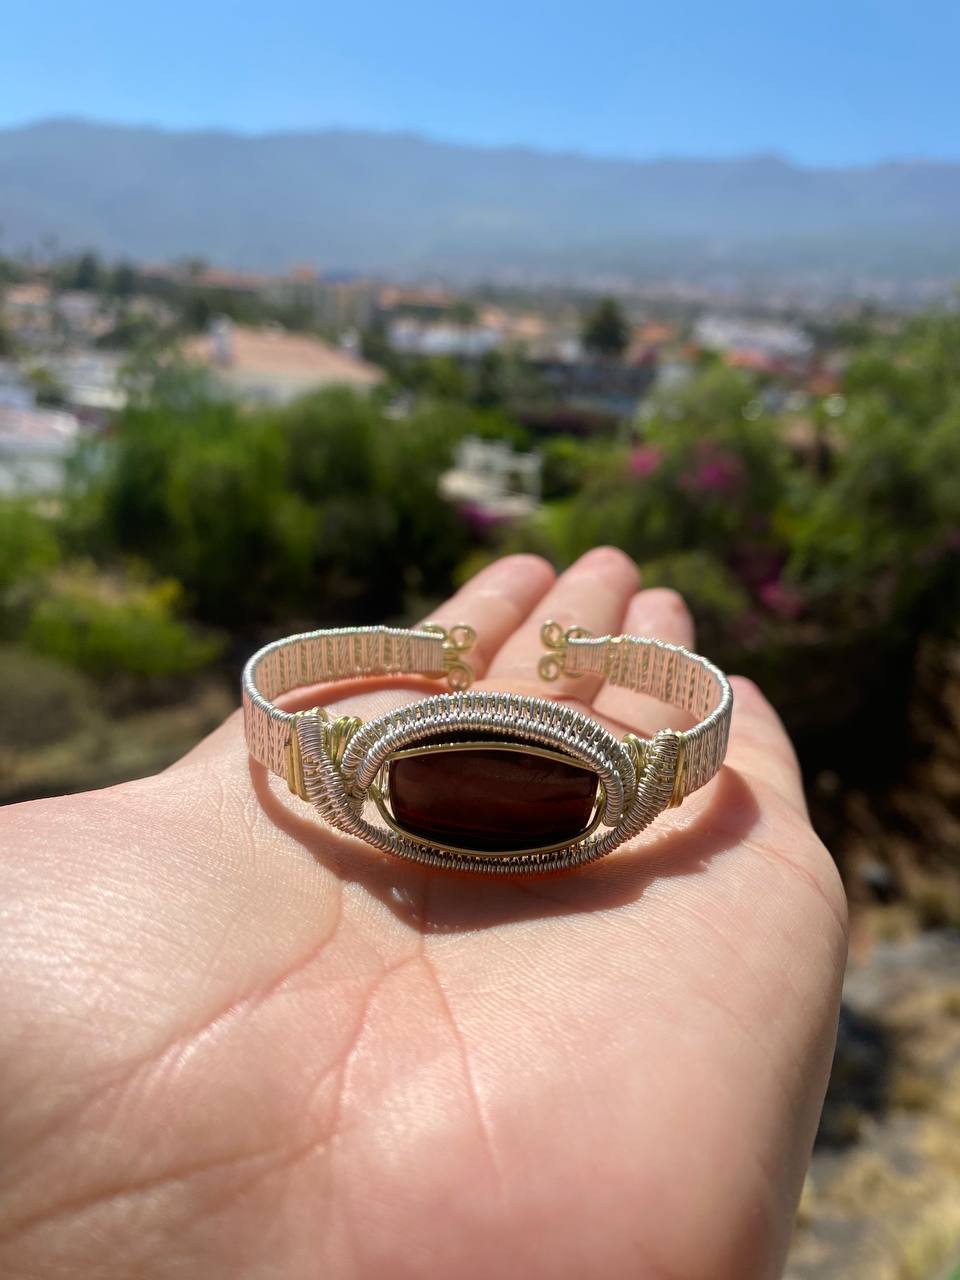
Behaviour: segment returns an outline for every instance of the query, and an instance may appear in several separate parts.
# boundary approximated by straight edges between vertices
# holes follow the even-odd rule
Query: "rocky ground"
[[[960,1248],[960,930],[938,930],[905,941],[879,941],[866,959],[854,959],[848,971],[833,1075],[814,1156],[801,1203],[786,1280],[936,1280],[949,1274]]]
[[[158,706],[121,716],[111,716],[94,708],[66,723],[65,732],[59,736],[37,732],[38,742],[25,742],[24,713],[18,706],[5,722],[5,695],[0,694],[0,804],[104,787],[162,770],[185,753],[235,709],[238,702],[232,688],[216,679],[194,688],[188,701]],[[31,723],[38,724],[45,711],[30,706]],[[5,673],[0,659],[0,679]]]

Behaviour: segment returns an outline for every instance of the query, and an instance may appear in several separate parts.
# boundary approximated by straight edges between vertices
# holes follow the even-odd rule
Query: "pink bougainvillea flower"
[[[805,602],[803,594],[798,587],[781,579],[766,582],[759,587],[758,596],[768,610],[784,620],[795,620],[804,612]]]
[[[663,452],[659,447],[652,445],[644,445],[632,450],[629,461],[629,470],[634,477],[642,478],[652,475],[660,468],[663,460]]]
[[[689,492],[731,498],[739,495],[744,479],[744,470],[742,462],[737,456],[706,441],[698,447],[693,467],[682,477],[680,484]]]
[[[466,525],[474,535],[481,536],[493,532],[505,523],[504,516],[491,510],[480,503],[469,502],[463,504],[460,508],[460,514]]]

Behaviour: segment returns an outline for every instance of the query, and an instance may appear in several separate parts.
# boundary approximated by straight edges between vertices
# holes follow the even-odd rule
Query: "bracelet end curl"
[[[443,671],[450,692],[462,692],[469,688],[474,678],[474,671],[461,655],[473,649],[477,638],[475,629],[467,624],[456,624],[448,629],[439,624],[427,623],[419,629],[440,636],[443,642]]]

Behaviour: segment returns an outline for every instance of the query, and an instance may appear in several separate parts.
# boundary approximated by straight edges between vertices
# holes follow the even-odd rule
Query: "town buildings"
[[[29,391],[19,385],[5,382],[0,371],[0,495],[57,493],[63,483],[65,466],[78,441],[81,429],[79,419],[71,412],[38,407]]]

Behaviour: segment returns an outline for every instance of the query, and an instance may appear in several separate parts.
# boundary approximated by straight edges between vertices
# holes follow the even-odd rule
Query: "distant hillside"
[[[0,243],[9,252],[55,239],[61,251],[91,246],[109,255],[164,260],[193,254],[238,267],[279,268],[306,261],[327,268],[412,272],[438,270],[467,274],[504,272],[560,276],[613,271],[651,277],[736,273],[778,276],[824,272],[906,279],[960,274],[960,164],[897,162],[857,169],[808,169],[769,155],[729,160],[618,161],[521,149],[488,149],[451,145],[412,136],[341,131],[245,136],[222,132],[173,132],[68,121],[50,121],[0,132]]]

